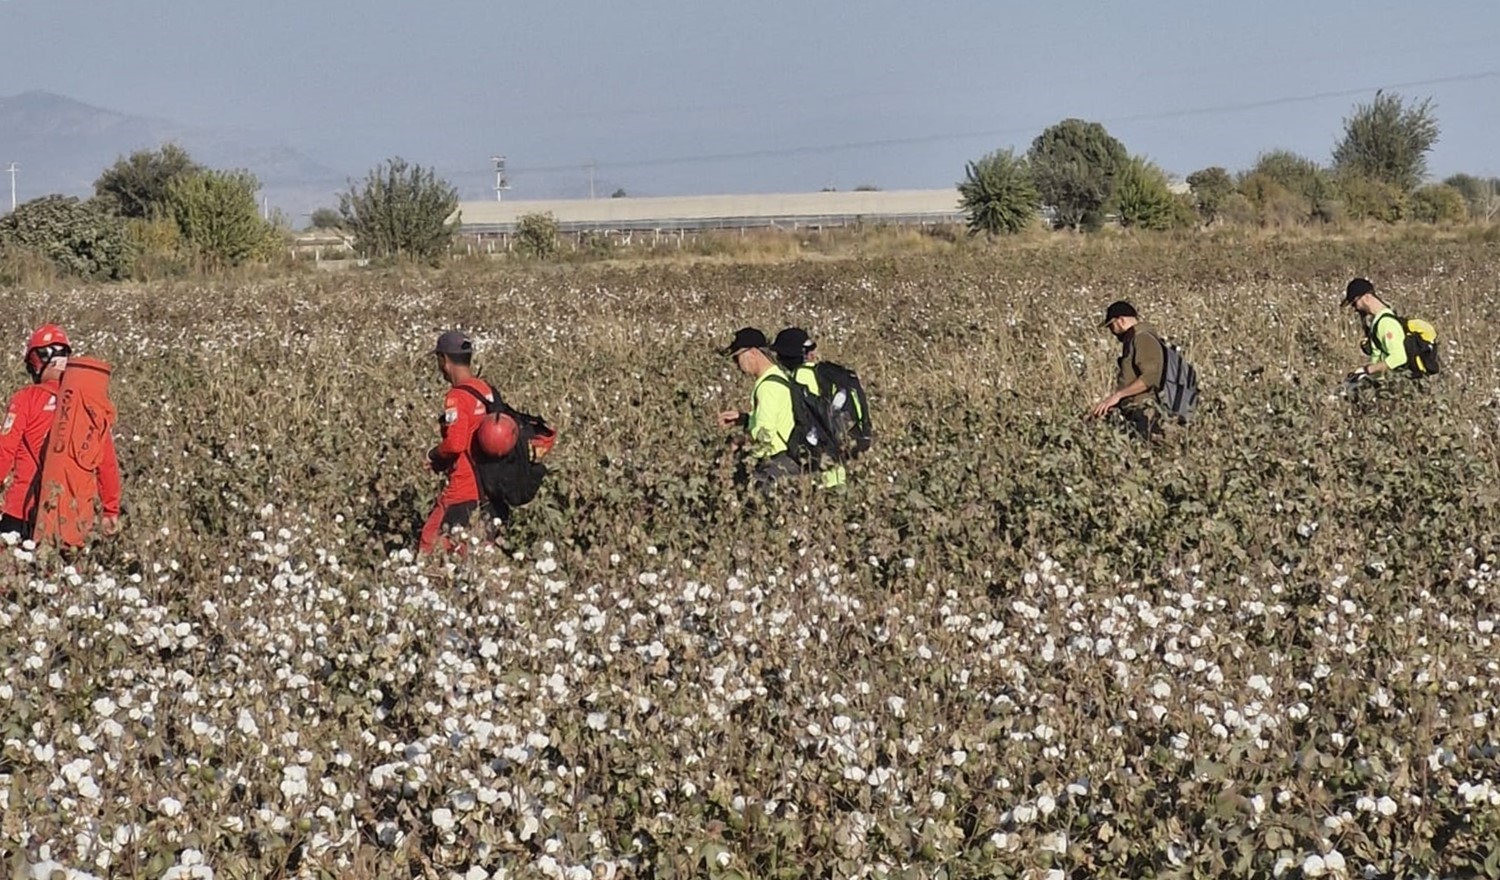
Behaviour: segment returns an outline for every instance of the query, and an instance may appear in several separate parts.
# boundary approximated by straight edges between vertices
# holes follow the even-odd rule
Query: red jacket
[[[463,388],[468,387],[486,398],[490,397],[490,388],[484,380],[475,377],[466,380],[450,388],[444,398],[444,410],[440,420],[441,441],[436,450],[434,466],[448,475],[448,483],[440,496],[445,503],[460,503],[480,500],[480,494],[469,452],[473,433],[485,414],[485,404]]]
[[[36,499],[32,490],[40,471],[40,462],[57,410],[58,382],[51,380],[21,388],[12,397],[0,428],[0,482],[6,477],[12,478],[5,492],[1,514],[28,521],[33,517]],[[106,437],[106,447],[98,475],[101,505],[105,515],[117,516],[120,510],[121,482],[112,437]]]

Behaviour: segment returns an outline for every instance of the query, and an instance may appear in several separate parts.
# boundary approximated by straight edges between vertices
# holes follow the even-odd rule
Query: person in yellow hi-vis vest
[[[1347,286],[1343,304],[1354,309],[1360,314],[1366,337],[1364,348],[1369,358],[1367,363],[1349,373],[1348,379],[1353,380],[1386,372],[1397,371],[1407,366],[1408,358],[1405,343],[1406,329],[1394,310],[1376,295],[1373,283],[1364,278],[1354,278]]]
[[[755,379],[751,411],[726,410],[719,413],[718,420],[721,427],[740,426],[748,431],[749,478],[759,490],[767,491],[776,481],[803,473],[802,464],[789,453],[789,445],[795,426],[795,412],[790,378],[767,355],[768,341],[763,331],[747,327],[737,331],[729,345],[722,350],[742,372]]]
[[[788,327],[777,333],[770,346],[782,370],[788,373],[815,398],[822,398],[828,389],[822,388],[815,365],[818,358],[815,343],[803,329],[798,327]],[[847,483],[847,470],[843,462],[834,462],[823,469],[819,475],[819,483],[826,488],[841,486]],[[862,404],[857,398],[852,404],[857,408]]]

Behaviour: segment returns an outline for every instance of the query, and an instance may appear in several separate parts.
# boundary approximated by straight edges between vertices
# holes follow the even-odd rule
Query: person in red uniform
[[[439,549],[454,550],[455,546],[445,533],[456,528],[468,528],[475,512],[483,506],[487,522],[508,517],[508,512],[499,503],[483,503],[470,452],[473,433],[486,413],[485,400],[491,399],[492,388],[475,374],[472,367],[473,349],[471,340],[462,332],[454,330],[440,335],[434,350],[440,373],[450,386],[445,395],[440,423],[440,443],[428,451],[428,463],[433,471],[446,475],[447,481],[421,531],[418,552],[426,554]]]
[[[37,488],[43,454],[56,414],[60,382],[71,351],[70,341],[61,327],[50,324],[37,328],[26,345],[25,364],[33,384],[16,392],[11,399],[0,427],[0,480],[9,479],[0,508],[0,534],[15,533],[25,540],[31,537],[36,512]],[[112,438],[106,437],[106,446],[98,474],[103,533],[114,536],[119,530],[121,482]]]

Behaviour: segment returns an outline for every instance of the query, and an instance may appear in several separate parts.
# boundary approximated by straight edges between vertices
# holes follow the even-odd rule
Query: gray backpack
[[[1199,391],[1196,370],[1184,357],[1176,346],[1167,344],[1164,340],[1159,340],[1164,352],[1162,384],[1157,397],[1165,408],[1183,422],[1190,420],[1198,401]]]

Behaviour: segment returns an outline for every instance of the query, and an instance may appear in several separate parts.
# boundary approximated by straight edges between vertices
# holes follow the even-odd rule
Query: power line
[[[961,132],[955,132],[817,145],[809,145],[647,159],[592,163],[594,167],[616,169],[640,168],[809,155],[896,146],[905,146],[1021,135],[1036,131],[1035,125]],[[1490,70],[1480,72],[1372,86],[1258,100],[1126,115],[1097,120],[1105,124],[1124,124],[1148,121],[1161,121],[1199,116],[1238,112],[1338,98],[1354,97],[1379,90],[1390,90],[1500,78],[1500,71]],[[563,165],[512,168],[513,173],[552,173],[579,169],[580,162]]]

